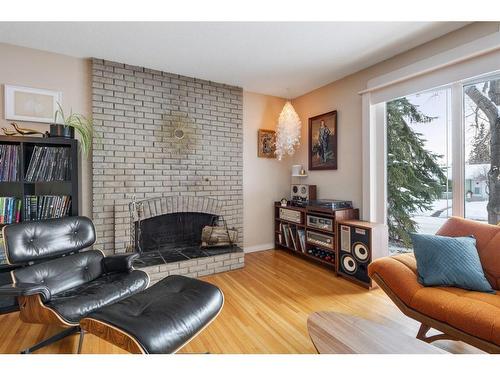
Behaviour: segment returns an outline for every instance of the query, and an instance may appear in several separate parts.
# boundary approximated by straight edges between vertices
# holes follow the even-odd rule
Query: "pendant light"
[[[276,155],[278,160],[280,160],[286,155],[293,155],[297,147],[300,146],[301,128],[301,122],[299,117],[289,99],[285,104],[279,117],[276,133]]]

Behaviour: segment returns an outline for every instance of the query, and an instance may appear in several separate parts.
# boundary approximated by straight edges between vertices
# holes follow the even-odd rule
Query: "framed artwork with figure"
[[[310,118],[309,117],[308,146],[308,152],[309,170],[336,170],[338,159],[337,140],[338,134],[337,111],[332,111],[327,113]]]
[[[276,134],[274,130],[258,129],[258,157],[265,158],[276,158],[276,153],[275,155],[276,147]]]

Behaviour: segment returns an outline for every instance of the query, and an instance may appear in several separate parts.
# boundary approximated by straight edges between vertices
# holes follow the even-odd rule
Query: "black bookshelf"
[[[0,181],[0,197],[15,197],[21,199],[21,214],[20,221],[24,221],[25,203],[24,196],[35,195],[66,195],[71,197],[71,205],[68,215],[75,216],[79,214],[78,147],[78,143],[75,139],[57,138],[48,138],[17,136],[0,136],[0,144],[5,145],[15,145],[19,146],[19,181]],[[26,179],[26,174],[35,146],[60,147],[68,148],[69,166],[70,170],[69,179],[61,181],[41,181],[31,182]],[[15,267],[8,265],[4,263],[4,256],[0,257],[0,285],[10,282],[10,278],[9,271]],[[14,298],[0,298],[0,314],[18,309]],[[4,244],[0,243],[0,252],[4,255],[3,245]],[[0,229],[4,226],[8,224],[0,224]]]
[[[19,181],[0,182],[0,197],[15,197],[21,199],[21,221],[23,221],[24,205],[24,197],[30,195],[67,195],[71,197],[71,206],[69,215],[74,216],[78,215],[79,211],[78,203],[79,199],[78,184],[78,144],[75,139],[57,138],[46,138],[15,136],[0,136],[0,144],[18,145],[20,147],[19,152],[19,161],[20,175]],[[26,179],[26,174],[35,146],[60,147],[65,147],[69,149],[70,178],[63,181],[41,181],[31,182]]]

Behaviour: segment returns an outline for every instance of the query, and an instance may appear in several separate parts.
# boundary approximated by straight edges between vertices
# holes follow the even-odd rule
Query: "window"
[[[451,128],[450,105],[451,90],[448,88],[411,95],[386,103],[387,123],[387,174],[388,218],[390,245],[391,251],[401,251],[412,246],[409,232],[434,233],[452,213],[451,166]]]
[[[499,112],[500,104],[500,75],[478,81],[463,87],[464,109],[464,129],[465,135],[464,139],[465,181],[465,218],[497,224],[500,220],[500,184],[499,180],[500,156]]]

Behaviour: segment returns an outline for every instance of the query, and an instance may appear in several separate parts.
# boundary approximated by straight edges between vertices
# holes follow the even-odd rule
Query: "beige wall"
[[[53,90],[62,92],[62,104],[65,111],[71,110],[89,116],[91,112],[90,75],[90,61],[52,53],[0,43],[0,127],[10,127],[9,122],[4,117],[4,84],[8,84]],[[89,179],[90,162],[84,160],[80,169],[80,210],[83,215],[91,216],[91,183]],[[33,128],[42,131],[48,130],[49,124],[23,122],[21,126]]]
[[[279,114],[284,104],[284,99],[258,94],[245,92],[243,105],[244,149],[244,246],[251,250],[269,246],[273,241],[273,219],[272,202],[288,195],[290,180],[290,160],[282,162],[257,157],[257,132],[258,128],[274,129]],[[0,43],[0,111],[0,128],[10,125],[4,118],[3,84],[9,84],[63,91],[63,106],[66,112],[71,109],[87,116],[91,115],[91,65],[89,60],[83,59]],[[91,216],[91,165],[83,160],[80,179],[81,211],[83,215]],[[43,131],[48,130],[48,124],[22,122],[22,126],[35,128]]]
[[[253,251],[267,249],[273,246],[274,237],[274,223],[273,202],[289,196],[290,186],[291,162],[289,158],[282,161],[257,157],[257,129],[270,129],[275,130],[278,117],[285,103],[285,99],[248,92],[244,92],[243,99],[243,135],[244,139],[243,160],[244,245],[246,251]]]
[[[495,32],[499,31],[499,22],[489,22],[472,24],[366,69],[320,88],[295,99],[292,102],[302,121],[302,145],[294,158],[294,164],[303,164],[307,169],[307,138],[308,118],[317,115],[334,110],[338,111],[339,128],[338,133],[338,150],[339,154],[338,171],[309,171],[309,175],[304,182],[317,185],[319,198],[347,199],[353,201],[356,207],[362,208],[362,184],[361,125],[362,121],[361,98],[358,92],[366,88],[367,81],[379,75],[385,74],[413,63]]]
[[[279,114],[284,104],[284,99],[244,91],[243,116],[244,140],[243,150],[244,230],[244,246],[250,250],[262,249],[273,243],[273,221],[272,202],[289,195],[291,164],[303,164],[307,169],[307,121],[309,117],[337,109],[339,124],[339,169],[335,171],[310,171],[304,182],[318,185],[319,198],[351,199],[361,209],[362,184],[361,177],[361,97],[356,93],[366,87],[366,83],[369,79],[497,31],[498,23],[475,23],[374,66],[313,91],[294,100],[293,104],[302,119],[302,145],[295,156],[281,161],[257,158],[257,132],[259,128],[274,129]],[[87,115],[91,114],[90,61],[0,43],[0,84],[14,84],[62,91],[64,107]],[[83,163],[81,181],[82,214],[91,215],[91,176],[88,163]],[[3,113],[3,86],[0,92],[0,126],[7,126]],[[22,123],[40,129],[47,129],[47,125]]]

